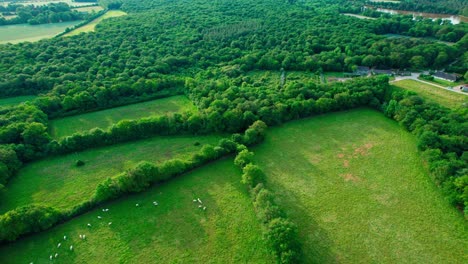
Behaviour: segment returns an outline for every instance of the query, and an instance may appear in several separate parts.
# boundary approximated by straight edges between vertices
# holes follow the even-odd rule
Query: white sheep
[[[51,254],[49,259],[52,260],[53,258],[53,256]]]
[[[61,247],[61,243],[58,243],[57,248],[60,248]]]
[[[55,256],[56,259],[58,257],[58,253],[56,253]]]
[[[79,238],[82,239],[83,239],[83,237],[80,233]]]
[[[62,237],[64,238],[65,241],[67,238],[67,236]]]
[[[113,222],[109,222],[108,225],[111,225],[112,223]]]
[[[74,250],[73,249],[73,245],[70,246],[70,251]]]
[[[153,202],[153,203],[156,207],[158,204],[158,202],[154,201]]]
[[[102,219],[102,217],[101,216],[97,216],[98,219]]]
[[[197,202],[197,199],[193,199],[193,202]]]
[[[83,240],[86,239],[86,235],[83,235]]]
[[[203,207],[203,210],[206,210],[206,207]]]
[[[203,202],[199,199],[201,198],[197,198],[198,202],[201,203]]]
[[[138,207],[140,205],[138,203],[134,206]]]
[[[201,205],[197,206],[200,208],[203,206]]]
[[[86,225],[89,227],[91,227],[91,224],[89,223]]]

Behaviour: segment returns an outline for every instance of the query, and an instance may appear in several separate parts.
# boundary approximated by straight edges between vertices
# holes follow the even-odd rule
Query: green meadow
[[[98,184],[105,180],[135,166],[140,161],[160,162],[174,158],[183,158],[198,151],[204,143],[215,145],[221,137],[217,136],[174,136],[170,137],[159,137],[84,151],[57,157],[53,157],[28,164],[7,184],[6,189],[0,195],[0,214],[20,206],[24,206],[32,203],[48,205],[61,209],[68,209],[90,198],[93,194]],[[76,160],[83,160],[86,164],[80,168],[75,165]],[[201,146],[195,146],[194,142],[199,142]]]
[[[128,14],[127,13],[123,11],[117,10],[111,10],[109,11],[108,11],[103,15],[95,19],[89,23],[85,25],[71,31],[65,34],[64,36],[73,36],[82,33],[94,32],[95,30],[96,25],[98,24],[102,21],[109,18],[114,17],[124,16]]]
[[[17,263],[174,263],[271,263],[275,261],[262,237],[261,227],[256,218],[246,188],[240,182],[240,173],[231,158],[215,162],[170,181],[160,186],[155,186],[145,192],[130,196],[114,201],[45,232],[38,233],[15,242],[0,247],[0,259],[2,264]],[[201,209],[198,202],[192,202],[196,198],[200,198],[206,210]],[[58,253],[58,257],[50,261],[49,256]],[[79,239],[82,234],[87,235],[85,240]],[[103,212],[101,208],[109,208],[108,212]],[[159,202],[157,206],[153,205],[153,201]],[[57,249],[58,242],[63,245]]]
[[[16,96],[18,97],[1,98],[0,101],[0,107],[13,106],[24,102],[33,100],[37,96]]]
[[[464,104],[468,103],[468,96],[463,94],[453,92],[446,90],[430,85],[416,81],[412,80],[403,80],[392,83],[394,86],[414,92],[430,101],[438,103],[443,106],[454,109],[459,108]]]
[[[330,114],[291,122],[279,127],[269,128],[265,142],[254,148],[256,162],[264,169],[267,176],[267,184],[277,195],[277,201],[299,228],[299,237],[303,247],[304,257],[303,263],[467,263],[468,235],[463,215],[449,204],[430,178],[417,150],[415,138],[396,123],[376,111],[368,109],[358,109],[350,111]]]
[[[64,32],[66,28],[71,28],[82,21],[68,21],[70,22],[55,23],[36,25],[23,24],[0,26],[0,44],[9,43],[13,43],[13,44],[27,41],[32,42],[38,41],[47,38],[51,38],[55,36],[60,33]]]
[[[167,98],[159,99],[146,102],[133,104],[84,114],[51,120],[49,124],[49,132],[53,138],[59,138],[71,135],[77,132],[87,131],[96,127],[103,129],[107,128],[121,120],[126,119],[135,119],[178,112],[192,111],[196,111],[196,108],[192,102],[185,96],[173,96]]]

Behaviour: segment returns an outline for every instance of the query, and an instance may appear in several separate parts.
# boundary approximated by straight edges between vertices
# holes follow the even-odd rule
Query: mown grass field
[[[262,240],[261,227],[255,216],[251,202],[245,187],[240,182],[240,173],[231,158],[215,162],[142,193],[117,200],[50,230],[33,235],[8,245],[0,246],[0,262],[4,264],[15,263],[186,263],[273,263],[274,260],[268,250],[266,243]],[[193,198],[200,198],[207,208],[205,212],[198,208],[198,203],[192,202]],[[58,258],[50,262],[49,255],[59,253]],[[86,241],[79,238],[80,234],[86,234]],[[101,208],[108,208],[109,212],[102,212]],[[154,207],[152,201],[157,201],[159,205]],[[67,235],[67,241],[63,240],[63,235]],[[63,246],[57,248],[59,241]],[[91,223],[91,228],[87,227],[87,223]],[[73,251],[68,250],[73,244]],[[96,217],[102,216],[101,221]],[[136,207],[137,202],[140,206]]]
[[[24,102],[33,100],[37,96],[18,96],[16,97],[4,98],[0,99],[0,107],[11,106],[13,106]]]
[[[100,11],[104,9],[102,6],[83,6],[85,7],[81,7],[73,8],[73,10],[75,10],[79,12],[90,12],[94,11],[96,12]]]
[[[141,161],[159,162],[174,158],[183,158],[198,151],[202,146],[194,146],[195,142],[214,145],[222,138],[219,136],[175,136],[171,137],[159,137],[84,151],[77,153],[42,160],[28,164],[14,177],[10,181],[7,185],[6,191],[0,193],[0,213],[22,206],[34,203],[56,207],[60,209],[68,209],[90,198],[93,194],[97,185],[109,177],[114,176],[134,166]],[[75,160],[81,160],[86,163],[81,167],[75,167]]]
[[[467,226],[463,216],[445,200],[441,192],[429,177],[416,148],[415,138],[393,121],[384,117],[380,112],[368,109],[358,109],[352,111],[329,114],[308,119],[291,122],[282,126],[269,129],[265,142],[253,149],[257,163],[264,168],[267,178],[267,184],[277,195],[277,201],[299,228],[299,235],[305,254],[303,263],[467,263],[468,235]]]
[[[75,25],[80,23],[82,21],[70,21],[66,22],[36,25],[23,24],[0,26],[0,44],[13,43],[13,44],[27,41],[32,42],[38,41],[47,38],[51,38],[55,36],[60,33],[64,32],[66,28],[75,26]]]
[[[412,80],[400,80],[402,81],[393,82],[392,85],[401,88],[412,91],[416,93],[430,101],[438,103],[446,107],[454,109],[459,108],[465,103],[468,103],[468,96],[461,94],[449,91],[433,86],[427,84]]]
[[[184,96],[173,96],[167,98],[159,99],[146,102],[128,105],[95,112],[51,120],[49,124],[49,133],[54,138],[59,138],[71,135],[77,132],[86,131],[96,127],[105,129],[123,119],[136,119],[169,113],[191,111],[196,111],[196,108],[188,98]]]
[[[103,15],[95,19],[89,23],[83,26],[71,31],[64,35],[65,36],[72,36],[77,35],[81,33],[94,32],[96,25],[107,18],[116,17],[127,15],[127,13],[123,11],[117,10],[109,10]]]

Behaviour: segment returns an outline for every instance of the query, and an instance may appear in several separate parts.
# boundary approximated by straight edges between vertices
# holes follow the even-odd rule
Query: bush
[[[252,162],[254,154],[252,154],[254,153],[247,150],[249,149],[245,149],[241,151],[240,151],[235,158],[234,163],[237,166],[241,168],[243,168],[248,164]]]
[[[265,235],[275,251],[280,263],[299,263],[299,245],[297,239],[297,227],[292,223],[286,219],[282,218],[275,218],[268,224],[267,229]]]
[[[21,207],[6,213],[0,217],[0,241],[14,241],[21,235],[41,231],[51,227],[53,225],[61,220],[63,216],[56,208],[41,206],[31,205],[29,206]]]
[[[247,145],[251,145],[259,143],[263,141],[266,132],[267,126],[264,122],[259,120],[260,121],[255,121],[245,132],[243,139],[243,142]]]
[[[243,173],[241,182],[251,187],[255,186],[256,185],[261,182],[264,178],[264,174],[261,168],[258,166],[250,163],[246,165],[243,169]]]
[[[85,165],[85,162],[81,160],[77,160],[75,164],[77,167],[80,167]]]

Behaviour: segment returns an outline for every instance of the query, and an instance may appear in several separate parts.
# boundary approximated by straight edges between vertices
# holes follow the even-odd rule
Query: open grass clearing
[[[133,167],[140,161],[160,162],[174,158],[183,158],[198,151],[202,146],[194,146],[195,142],[214,145],[222,138],[219,136],[174,136],[170,137],[159,137],[84,151],[57,157],[53,157],[28,164],[8,183],[4,192],[0,193],[0,213],[22,206],[34,203],[55,207],[61,209],[69,209],[91,197],[99,183],[128,169]],[[77,159],[85,162],[85,166],[79,167],[74,166]]]
[[[12,106],[25,102],[30,101],[36,98],[36,96],[16,96],[18,97],[1,98],[0,101],[0,107]]]
[[[91,12],[93,11],[98,12],[102,10],[104,10],[104,8],[100,6],[83,6],[85,7],[81,7],[73,8],[73,10],[75,10],[79,12]]]
[[[43,39],[55,37],[58,34],[64,32],[66,28],[72,27],[82,22],[83,21],[67,21],[69,22],[54,23],[37,25],[21,24],[0,26],[0,44],[11,43],[16,44],[14,43],[27,42],[25,41],[34,42]]]
[[[59,138],[71,135],[77,132],[87,131],[96,127],[103,129],[107,128],[121,120],[128,119],[137,119],[147,117],[179,112],[180,113],[188,111],[196,111],[196,108],[192,102],[185,96],[173,96],[165,98],[139,103],[88,113],[51,120],[49,124],[49,133],[54,138]]]
[[[430,85],[413,80],[402,80],[391,83],[394,86],[411,91],[416,93],[422,97],[428,100],[449,108],[455,109],[459,108],[468,103],[468,96],[466,95],[449,91]]]
[[[432,83],[440,85],[447,87],[453,87],[465,83],[462,81],[453,82],[436,78],[433,79],[435,80],[429,81],[431,80],[427,80],[421,79],[423,80]]]
[[[301,263],[466,263],[468,243],[467,226],[462,214],[450,205],[430,178],[417,150],[415,138],[396,123],[376,111],[368,109],[358,109],[350,111],[330,114],[288,123],[280,127],[270,128],[264,142],[253,149],[256,161],[265,171],[268,185],[277,195],[277,201],[299,228],[299,236],[303,246],[305,258]]]
[[[343,13],[343,15],[357,18],[362,19],[364,19],[375,20],[376,18],[366,16],[360,15],[349,13]]]
[[[85,25],[71,31],[65,34],[64,36],[72,36],[77,35],[81,33],[94,32],[96,25],[100,23],[102,21],[109,18],[122,16],[127,15],[127,13],[123,11],[117,10],[109,10],[103,15],[95,19],[89,23]]]
[[[50,263],[49,256],[58,253],[58,257],[53,263],[94,263],[98,262],[109,263],[271,263],[275,261],[262,237],[260,225],[255,216],[252,204],[245,187],[240,182],[240,172],[233,164],[233,160],[230,158],[221,160],[181,176],[162,185],[153,187],[146,192],[122,198],[45,232],[38,233],[8,245],[0,246],[0,262],[4,264],[15,263]],[[207,211],[198,208],[198,203],[192,202],[193,198],[200,198]],[[86,241],[79,238],[80,234],[86,234]],[[109,212],[102,212],[101,208],[108,208]],[[159,205],[154,207],[153,201],[157,201]],[[67,235],[67,241],[63,240],[63,235]],[[59,241],[63,246],[57,248]],[[91,223],[91,228],[87,227],[87,223]],[[73,251],[68,250],[73,244]],[[96,217],[102,216],[101,221]]]

